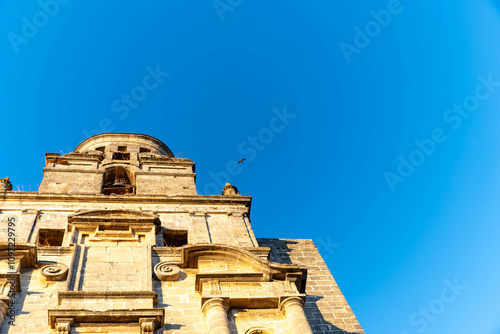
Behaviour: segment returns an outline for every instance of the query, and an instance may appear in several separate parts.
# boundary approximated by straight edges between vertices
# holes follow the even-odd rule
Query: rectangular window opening
[[[38,234],[37,245],[37,246],[41,247],[58,246],[62,246],[65,230],[59,229],[40,229]]]
[[[113,160],[130,160],[130,153],[116,152],[114,152],[113,155]]]
[[[151,153],[151,150],[146,148],[140,147],[140,153]]]
[[[184,230],[164,230],[163,233],[163,238],[164,246],[167,247],[180,247],[187,244],[188,242],[188,231]]]
[[[118,146],[118,149],[116,149],[120,152],[127,152],[127,146]]]
[[[99,147],[94,150],[98,151],[102,151],[100,152],[105,153],[105,147]]]

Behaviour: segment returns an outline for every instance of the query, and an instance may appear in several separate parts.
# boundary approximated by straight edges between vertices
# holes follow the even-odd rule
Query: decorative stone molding
[[[212,288],[212,282],[217,282],[218,285],[221,282],[261,282],[268,281],[264,278],[263,273],[248,272],[250,273],[238,272],[219,272],[217,273],[206,273],[196,274],[194,287],[196,292],[202,292],[202,286],[204,282],[210,282]]]
[[[55,323],[55,328],[58,334],[69,334],[73,320],[72,318],[58,318],[56,324]]]
[[[147,305],[152,308],[154,306],[158,303],[158,296],[156,292],[152,291],[60,291],[57,293],[58,297],[58,305],[62,308],[70,307],[71,304],[77,303],[92,302],[99,301],[109,305],[119,301],[124,306],[122,307],[131,309],[140,305]]]
[[[189,212],[189,215],[193,217],[206,218],[208,214],[208,212],[204,211],[203,212],[199,211],[193,211]]]
[[[72,255],[75,249],[74,245],[68,247],[56,246],[41,247],[37,249],[37,251],[38,255],[45,256],[63,256]]]
[[[261,258],[265,260],[268,260],[271,249],[270,247],[245,247],[244,249],[249,252],[260,257]]]
[[[11,281],[14,277],[15,291],[20,293],[21,291],[20,273],[22,269],[26,269],[34,267],[36,262],[37,257],[36,246],[32,245],[20,244],[16,244],[14,251],[9,248],[8,244],[2,244],[0,247],[0,261],[5,263],[6,266],[10,267],[13,257],[15,263],[13,268],[8,271],[0,272],[0,282],[7,280]]]
[[[240,194],[238,190],[235,186],[228,183],[226,183],[225,186],[222,191],[222,195],[227,196],[234,195],[238,195]]]
[[[9,177],[7,177],[3,179],[0,179],[0,191],[12,191],[12,183],[10,181]]]
[[[163,261],[155,265],[154,270],[156,276],[159,280],[164,281],[174,281],[178,279],[180,275],[180,268],[176,265],[171,264],[167,261]]]
[[[95,229],[99,227],[110,227],[125,226],[134,228],[135,230],[148,229],[154,228],[157,234],[160,230],[160,221],[158,215],[150,212],[135,210],[86,210],[68,216],[68,231],[72,232],[73,228],[82,229]]]
[[[210,290],[209,294],[212,295],[222,295],[222,293],[220,283],[218,280],[209,280],[210,286]]]
[[[68,269],[65,265],[57,263],[58,264],[53,264],[42,267],[41,272],[44,281],[61,281],[66,280],[68,273]]]
[[[117,310],[97,311],[93,311],[77,309],[54,309],[48,310],[48,320],[49,326],[53,329],[55,329],[59,319],[66,318],[72,318],[75,323],[105,323],[128,324],[134,323],[136,324],[140,324],[141,319],[150,318],[156,319],[155,324],[156,328],[159,328],[163,324],[165,309],[148,308],[146,309],[135,309]]]
[[[33,245],[23,244],[16,243],[14,254],[16,261],[20,263],[23,270],[24,269],[34,267],[37,260],[37,247]],[[0,259],[8,259],[12,256],[8,255],[13,251],[9,249],[7,244],[2,244],[0,247]]]
[[[141,334],[154,334],[157,327],[157,322],[156,318],[143,318],[139,319],[141,330]]]
[[[219,244],[197,244],[195,245],[186,245],[182,247],[182,255],[181,262],[177,264],[182,268],[198,268],[198,263],[199,259],[207,260],[214,259],[219,260],[223,259],[224,261],[246,267],[250,272],[257,273],[262,273],[265,280],[285,280],[288,274],[295,274],[288,276],[295,284],[299,293],[305,293],[305,289],[307,278],[307,268],[301,266],[290,264],[283,264],[273,263],[255,254],[237,247]]]
[[[181,205],[187,202],[193,205],[199,204],[204,205],[241,205],[250,208],[251,204],[251,196],[236,196],[228,198],[221,196],[213,196],[185,195],[174,196],[162,195],[136,195],[125,197],[120,196],[112,197],[112,196],[100,198],[100,203],[116,203],[123,205],[138,203],[142,205],[151,204],[159,204],[164,205],[168,204]],[[47,201],[84,204],[82,203],[95,203],[95,195],[83,194],[76,194],[69,196],[67,194],[26,192],[11,192],[4,195],[9,200],[29,201],[35,203],[45,203]],[[103,173],[103,171],[97,171],[89,170],[88,173]]]

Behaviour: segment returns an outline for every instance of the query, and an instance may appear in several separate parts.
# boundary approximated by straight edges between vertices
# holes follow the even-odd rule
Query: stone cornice
[[[151,309],[141,309],[119,310],[95,311],[80,309],[52,309],[48,310],[48,318],[49,326],[54,329],[58,319],[63,318],[71,319],[75,322],[86,322],[93,323],[91,322],[110,323],[134,323],[141,324],[141,318],[154,318],[157,323],[157,328],[160,327],[164,320],[165,309],[149,308]]]
[[[142,164],[153,165],[177,166],[191,167],[196,165],[194,162],[188,159],[178,158],[174,158],[163,156],[157,156],[153,157],[149,156],[139,155],[139,160]]]
[[[100,174],[104,174],[105,170],[103,168],[102,170],[98,169],[86,169],[86,167],[74,168],[68,167],[70,168],[64,168],[48,167],[44,167],[43,170],[44,174],[46,172],[54,172],[75,173],[87,173]]]
[[[62,157],[59,153],[45,153],[46,162],[46,164],[48,159],[58,159],[65,161],[77,161],[92,162],[94,163],[99,162],[103,160],[103,156],[101,152],[96,151],[101,154],[97,154],[77,153],[72,152],[68,154],[64,154]]]
[[[153,304],[157,304],[158,300],[158,296],[157,292],[144,290],[145,291],[60,291],[57,293],[58,297],[58,305],[60,305],[64,299],[74,299],[89,300],[93,299],[100,300],[127,299],[151,299],[153,302]]]
[[[100,226],[128,226],[128,228],[133,228],[137,230],[141,230],[155,227],[155,234],[160,230],[160,221],[158,215],[150,212],[137,210],[86,210],[84,211],[79,211],[74,214],[68,216],[68,231],[72,231],[74,227],[87,229],[94,229]],[[127,240],[129,236],[119,233],[117,235],[109,236],[113,239],[123,237]],[[106,233],[105,233],[98,238],[103,238],[106,239]],[[131,234],[130,233],[130,238],[134,239],[138,237]],[[93,237],[98,237],[98,232]]]
[[[211,196],[197,195],[167,196],[159,195],[134,195],[122,196],[92,195],[78,195],[56,194],[32,192],[26,192],[9,191],[0,194],[0,200],[6,201],[39,202],[71,202],[80,203],[84,202],[95,203],[114,203],[133,204],[138,203],[145,204],[164,204],[169,203],[189,205],[197,204],[222,205],[242,205],[250,207],[252,198],[249,196],[231,196],[213,195]]]
[[[37,250],[39,256],[59,256],[72,255],[74,251],[74,246],[68,247],[54,246],[51,246],[47,247],[38,247]]]
[[[185,173],[177,172],[159,171],[155,170],[153,171],[139,171],[135,172],[135,175],[139,175],[158,176],[167,176],[186,177],[195,177],[197,173]]]

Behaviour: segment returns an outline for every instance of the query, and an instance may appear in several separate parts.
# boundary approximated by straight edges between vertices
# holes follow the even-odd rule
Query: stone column
[[[1,326],[3,322],[9,311],[9,303],[8,299],[2,298],[0,300],[0,326]]]
[[[231,334],[228,326],[228,322],[227,315],[228,305],[226,301],[221,298],[212,298],[203,303],[202,311],[205,315],[209,326],[209,334]]]
[[[313,334],[312,330],[305,315],[304,302],[301,298],[297,297],[290,297],[283,300],[280,305],[280,308],[286,317],[290,327],[292,334]]]
[[[1,289],[0,298],[0,328],[8,313],[9,313],[10,299],[8,295],[10,287],[10,283],[4,279],[3,278],[1,285],[2,285]]]

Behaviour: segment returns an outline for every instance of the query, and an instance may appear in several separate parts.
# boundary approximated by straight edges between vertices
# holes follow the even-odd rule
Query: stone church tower
[[[140,134],[105,133],[90,137],[69,154],[46,153],[42,182],[38,192],[13,191],[9,178],[0,180],[0,319],[2,323],[0,334],[29,333],[200,333],[205,334],[254,333],[364,333],[316,248],[311,240],[259,239],[254,236],[249,220],[251,197],[240,195],[236,187],[226,184],[221,195],[209,196],[197,195],[195,183],[195,163],[187,159],[175,158],[169,148],[158,139]]]

